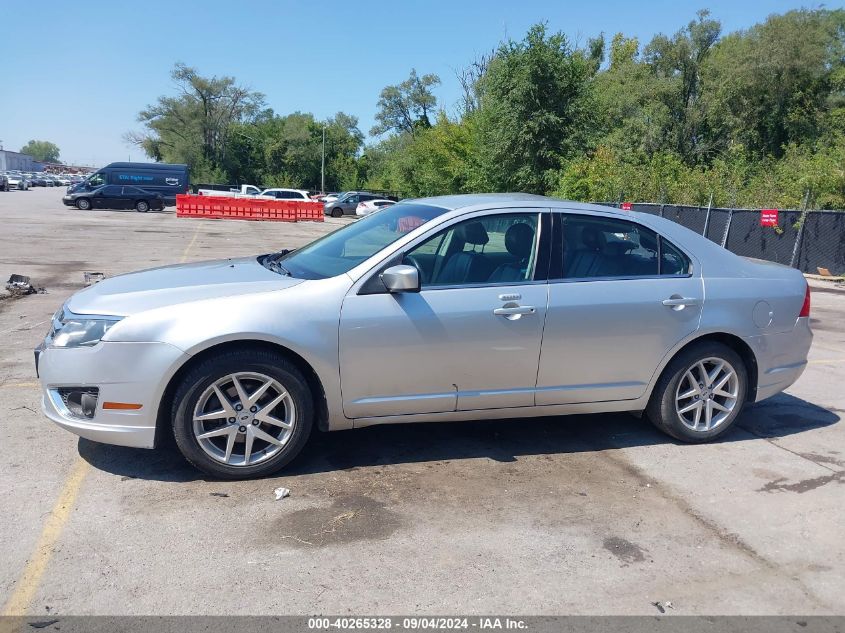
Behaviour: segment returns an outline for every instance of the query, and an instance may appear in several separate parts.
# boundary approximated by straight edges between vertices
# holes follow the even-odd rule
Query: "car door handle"
[[[673,307],[694,306],[699,304],[699,300],[695,298],[688,298],[676,296],[663,300],[662,303],[664,306]]]
[[[492,314],[499,316],[510,316],[517,315],[534,314],[537,309],[533,306],[516,306],[512,307],[503,307],[494,309]]]

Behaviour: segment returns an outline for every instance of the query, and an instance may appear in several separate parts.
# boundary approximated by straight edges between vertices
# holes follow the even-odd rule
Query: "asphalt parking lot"
[[[297,614],[342,613],[658,614],[655,602],[670,603],[675,614],[845,614],[845,424],[845,290],[815,283],[812,310],[815,339],[806,373],[788,392],[748,408],[733,431],[716,445],[679,445],[628,414],[367,428],[318,436],[287,473],[268,479],[244,482],[212,482],[185,464],[173,448],[151,451],[94,444],[61,430],[41,416],[31,351],[45,335],[50,316],[69,294],[83,287],[83,270],[113,274],[170,263],[253,254],[302,244],[348,220],[295,224],[177,219],[174,213],[83,212],[61,206],[62,188],[0,194],[0,282],[13,273],[29,275],[47,293],[0,301],[0,442],[3,458],[0,467],[0,599],[6,614]],[[292,496],[277,502],[272,491],[282,485]]]

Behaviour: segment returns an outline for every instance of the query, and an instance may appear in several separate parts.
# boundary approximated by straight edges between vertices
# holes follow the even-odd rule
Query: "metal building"
[[[26,172],[37,171],[41,169],[31,155],[0,149],[0,171],[17,170]]]

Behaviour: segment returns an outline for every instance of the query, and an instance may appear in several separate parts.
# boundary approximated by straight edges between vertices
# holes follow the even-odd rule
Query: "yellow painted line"
[[[198,226],[195,231],[193,235],[192,239],[188,245],[185,249],[180,260],[180,263],[185,263],[194,244],[200,231],[200,227]]]
[[[842,350],[822,344],[813,343],[812,347],[845,355],[845,350]]]
[[[38,387],[40,386],[38,382],[20,382],[16,383],[8,383],[0,384],[0,388],[27,388]]]
[[[84,459],[78,457],[62,488],[55,504],[47,518],[34,551],[17,582],[14,591],[4,606],[2,616],[18,616],[27,615],[43,575],[53,553],[57,542],[70,516],[82,485],[90,466]]]

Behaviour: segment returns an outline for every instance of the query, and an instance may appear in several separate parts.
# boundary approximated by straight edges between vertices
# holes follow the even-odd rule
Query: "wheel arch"
[[[319,376],[308,361],[294,351],[278,343],[256,339],[241,339],[219,342],[204,349],[189,357],[173,374],[165,387],[159,402],[156,420],[156,434],[155,445],[159,446],[165,438],[172,434],[170,426],[170,415],[176,391],[183,378],[194,366],[215,355],[229,350],[258,350],[271,351],[282,354],[301,371],[312,393],[317,427],[322,431],[328,430],[328,409],[324,386]]]
[[[709,341],[718,342],[728,347],[738,354],[742,360],[747,373],[747,391],[746,402],[756,402],[758,379],[758,365],[756,356],[750,346],[739,336],[724,332],[707,332],[686,342],[666,357],[664,363],[656,373],[649,391],[649,401],[653,394],[654,390],[667,368],[676,357],[692,346]]]

